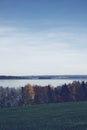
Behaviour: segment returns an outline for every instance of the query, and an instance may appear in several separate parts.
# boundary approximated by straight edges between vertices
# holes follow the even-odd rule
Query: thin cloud
[[[45,73],[54,74],[67,74],[67,72],[70,73],[74,74],[78,72],[85,73],[84,68],[86,68],[86,64],[87,64],[85,57],[87,54],[86,50],[85,49],[87,45],[86,44],[87,40],[86,35],[85,35],[82,33],[77,34],[61,31],[62,32],[54,31],[50,32],[49,30],[37,32],[38,33],[31,31],[33,32],[25,31],[21,31],[20,28],[8,27],[2,27],[0,33],[0,34],[4,33],[3,34],[3,36],[1,35],[0,38],[0,58],[2,62],[0,65],[1,71],[1,73],[6,73],[9,74],[9,73],[15,74],[15,69],[18,73],[23,74],[47,74]],[[24,68],[23,70],[24,66],[26,66],[25,69]],[[84,44],[81,42],[84,41]],[[5,71],[3,72],[2,71],[3,69]]]

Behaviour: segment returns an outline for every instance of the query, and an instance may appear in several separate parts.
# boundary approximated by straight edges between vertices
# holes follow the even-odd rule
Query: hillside
[[[15,108],[16,107],[10,108],[5,108],[1,109],[0,107],[0,130],[70,130],[86,130],[87,128],[87,102],[78,102],[74,103],[62,103],[56,104],[58,103],[51,104],[45,105],[47,104],[39,105],[33,105],[23,107],[19,107]]]

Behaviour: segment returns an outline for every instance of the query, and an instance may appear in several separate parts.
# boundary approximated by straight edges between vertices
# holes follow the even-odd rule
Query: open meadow
[[[76,102],[74,103],[59,103],[47,104],[35,105],[19,107],[7,108],[0,108],[0,130],[70,130],[87,130],[87,102]]]

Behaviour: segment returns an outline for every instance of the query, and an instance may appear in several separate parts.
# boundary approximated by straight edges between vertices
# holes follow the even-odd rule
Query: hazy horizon
[[[86,58],[87,54],[87,0],[33,0],[1,0],[0,3],[0,75],[55,75],[86,75],[87,73],[87,62]]]

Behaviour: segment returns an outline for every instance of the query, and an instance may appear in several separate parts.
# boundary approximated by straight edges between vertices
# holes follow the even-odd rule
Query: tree
[[[49,85],[47,86],[48,90],[48,99],[49,103],[56,102],[56,98],[54,88]]]
[[[64,102],[68,102],[71,101],[70,91],[69,90],[67,85],[66,84],[62,86],[61,93],[62,98]]]
[[[32,85],[30,84],[26,84],[28,85],[24,85],[26,86],[22,88],[22,97],[23,103],[24,105],[29,104],[33,104],[35,95],[34,89]]]

